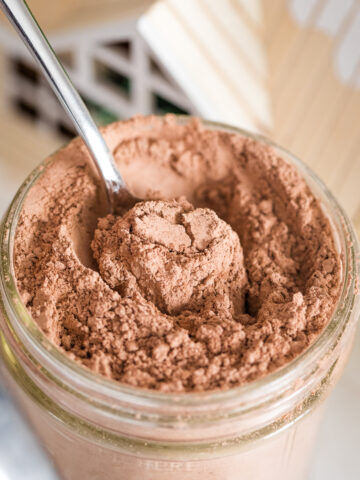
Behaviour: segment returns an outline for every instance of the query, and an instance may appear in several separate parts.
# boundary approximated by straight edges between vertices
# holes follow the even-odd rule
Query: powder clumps
[[[115,218],[112,214],[100,220],[92,245],[94,256],[98,263],[101,276],[111,288],[119,291],[122,296],[130,297],[138,293],[151,302],[164,314],[175,315],[185,311],[199,312],[207,306],[217,311],[224,308],[230,311],[233,316],[243,312],[245,289],[247,283],[242,251],[238,237],[228,224],[220,219],[213,210],[201,208],[196,209],[186,201],[180,202],[149,201],[139,203],[122,217]]]
[[[315,340],[328,321],[338,298],[341,275],[340,263],[329,222],[316,199],[297,170],[264,144],[235,134],[206,129],[197,119],[179,126],[173,116],[138,118],[105,127],[103,133],[121,171],[137,196],[148,199],[122,215],[106,215],[106,203],[87,152],[79,138],[55,154],[26,199],[17,229],[14,261],[18,287],[24,303],[45,334],[73,359],[109,378],[135,386],[172,392],[224,389],[244,384],[269,373],[291,361]],[[149,184],[156,185],[157,190],[149,191]]]

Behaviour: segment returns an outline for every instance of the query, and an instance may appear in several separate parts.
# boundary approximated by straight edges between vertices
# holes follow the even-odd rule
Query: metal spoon
[[[88,149],[91,155],[99,173],[106,191],[110,211],[113,212],[117,206],[131,207],[139,200],[130,193],[123,178],[116,167],[111,153],[80,96],[70,80],[65,70],[58,59],[44,34],[37,23],[25,1],[21,0],[0,0],[0,6],[37,62],[75,127]]]

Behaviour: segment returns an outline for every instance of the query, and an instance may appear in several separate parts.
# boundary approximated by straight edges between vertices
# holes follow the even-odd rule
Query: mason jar
[[[1,290],[0,313],[2,373],[14,398],[24,412],[53,461],[62,478],[69,480],[87,479],[166,480],[252,480],[303,480],[306,476],[325,402],[342,373],[350,352],[360,308],[357,286],[359,272],[357,240],[351,223],[335,199],[313,172],[295,157],[262,137],[235,128],[204,121],[206,128],[238,133],[272,145],[280,155],[299,169],[321,205],[331,224],[342,265],[341,291],[337,305],[326,327],[308,349],[281,369],[246,385],[227,390],[201,393],[165,393],[132,387],[112,381],[96,374],[75,362],[51,343],[38,327],[23,304],[16,287],[13,265],[14,236],[21,209],[29,191],[37,181],[51,157],[37,167],[22,185],[11,204],[2,224],[0,242],[0,286]],[[186,118],[179,118],[178,122],[187,122]]]

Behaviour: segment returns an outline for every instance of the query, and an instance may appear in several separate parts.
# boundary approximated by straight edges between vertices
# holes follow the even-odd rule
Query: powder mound
[[[111,215],[99,220],[92,244],[94,256],[98,263],[101,276],[111,288],[118,290],[122,296],[130,297],[137,292],[153,303],[164,313],[173,315],[185,310],[200,312],[209,302],[217,304],[217,311],[225,304],[234,316],[243,312],[245,290],[247,283],[242,251],[238,236],[229,225],[218,217],[215,212],[207,208],[195,208],[187,201],[149,201],[139,203],[122,217],[117,218]]]
[[[78,138],[55,154],[26,197],[15,236],[14,263],[17,285],[24,304],[45,335],[71,358],[96,372],[116,381],[143,388],[172,392],[210,391],[243,385],[284,366],[306,349],[319,336],[331,317],[338,299],[342,276],[341,264],[330,224],[320,204],[296,168],[265,144],[238,134],[207,129],[196,118],[183,126],[173,116],[138,118],[106,126],[102,133],[124,178],[135,195],[146,200],[120,216],[107,215],[107,203],[87,150]],[[157,191],[148,192],[149,185],[157,185]]]

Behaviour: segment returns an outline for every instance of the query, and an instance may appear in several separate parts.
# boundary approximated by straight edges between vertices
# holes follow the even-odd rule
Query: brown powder
[[[218,218],[214,211],[207,209],[196,209],[187,202],[148,201],[138,204],[122,217],[117,218],[111,215],[99,221],[92,245],[101,276],[111,288],[117,290],[122,297],[133,297],[137,292],[165,314],[176,315],[184,311],[195,312],[201,316],[205,308],[207,317],[210,311],[236,317],[239,313],[243,313],[245,290],[247,283],[243,260],[243,256],[238,237],[228,224]]]
[[[269,147],[240,135],[208,130],[195,120],[185,126],[177,126],[172,115],[163,119],[150,117],[112,124],[104,130],[104,135],[126,180],[138,196],[163,200],[143,202],[121,216],[106,215],[105,202],[86,151],[78,138],[58,153],[29,194],[22,211],[15,242],[15,268],[18,286],[24,302],[35,320],[52,341],[72,357],[97,372],[127,384],[166,391],[198,391],[232,387],[251,381],[286,364],[311,344],[327,323],[338,297],[340,278],[340,265],[329,223],[315,198],[296,169],[281,158]]]

